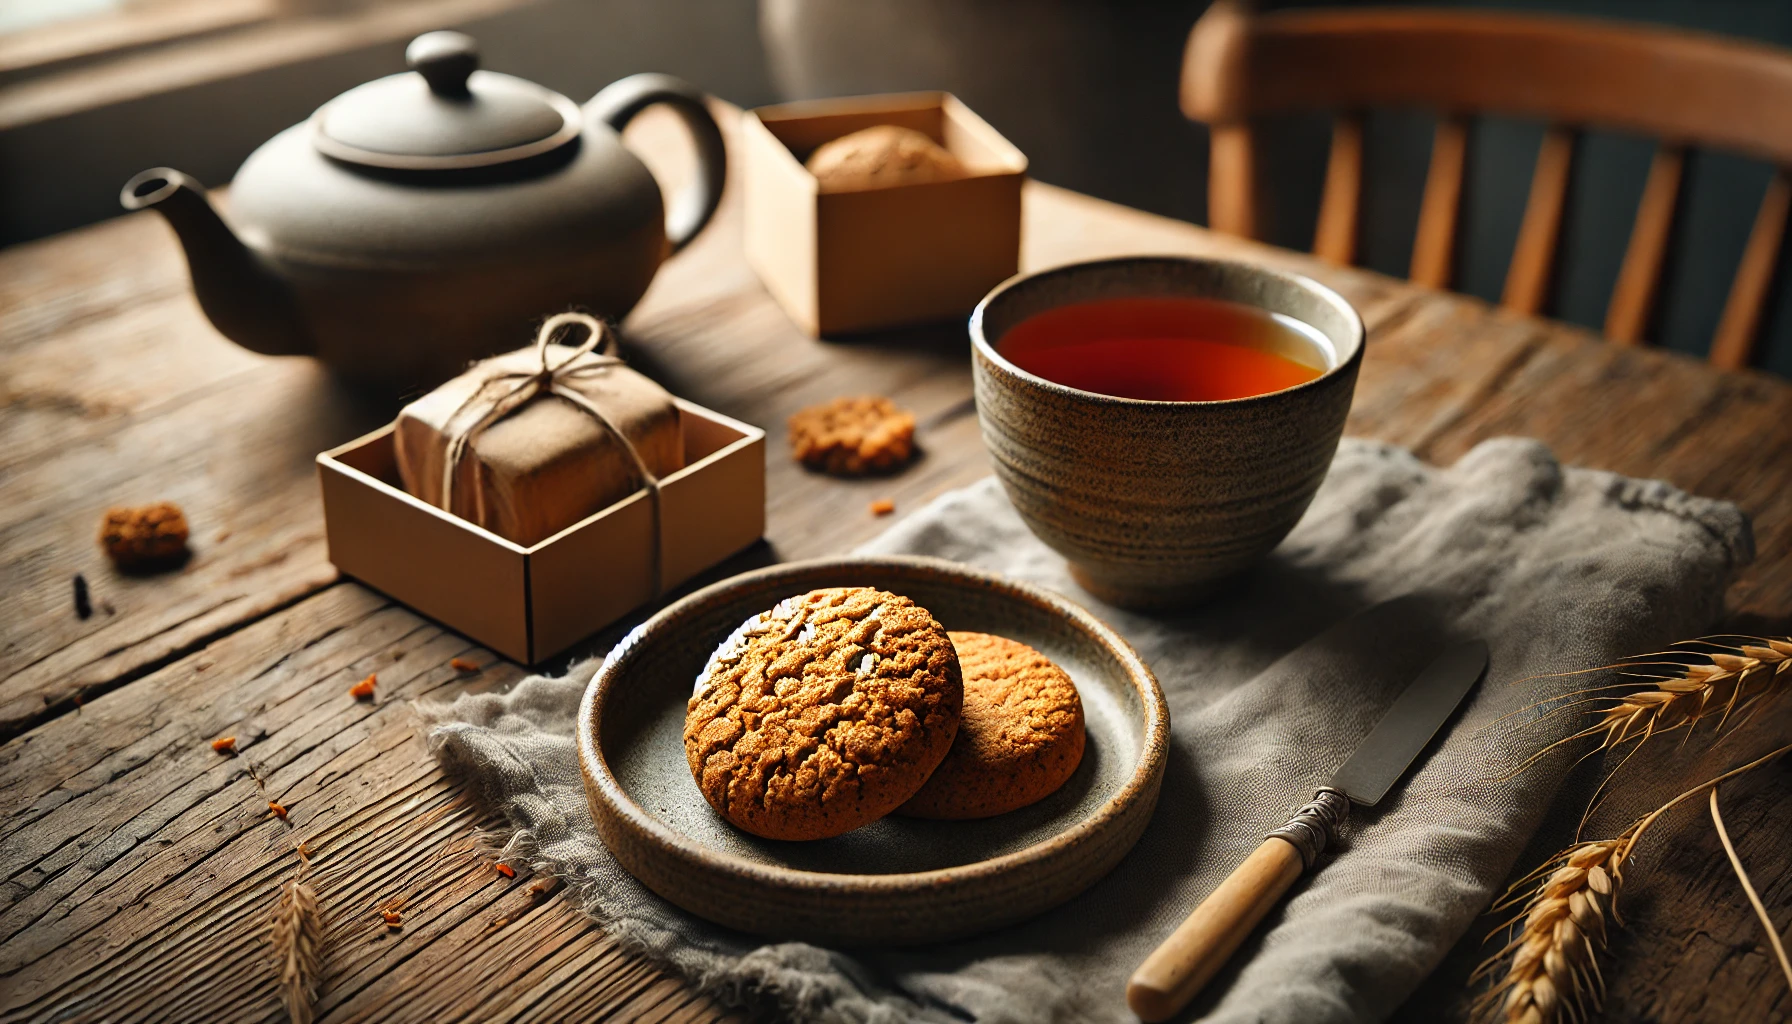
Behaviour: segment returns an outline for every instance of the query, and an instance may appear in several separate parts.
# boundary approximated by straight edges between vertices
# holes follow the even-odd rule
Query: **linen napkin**
[[[1541,444],[1514,439],[1487,441],[1444,470],[1387,445],[1346,438],[1310,511],[1276,553],[1231,592],[1186,613],[1141,615],[1102,605],[1074,585],[1062,560],[1027,531],[993,478],[944,496],[899,523],[864,551],[943,556],[1049,586],[1084,604],[1126,636],[1155,671],[1172,709],[1172,747],[1157,812],[1142,840],[1114,872],[1068,904],[1031,921],[970,940],[906,950],[832,950],[801,943],[769,943],[705,923],[656,898],[620,869],[599,842],[588,816],[573,747],[573,716],[593,663],[560,678],[530,677],[507,694],[463,697],[440,714],[431,742],[439,757],[508,815],[517,851],[568,881],[586,912],[620,940],[728,1001],[792,1020],[875,1022],[1129,1021],[1122,990],[1136,964],[1252,849],[1330,776],[1399,690],[1449,637],[1481,636],[1492,648],[1491,670],[1447,735],[1378,809],[1354,813],[1342,839],[1184,1016],[1222,1022],[1346,1022],[1391,1015],[1483,911],[1542,822],[1575,752],[1565,751],[1513,776],[1522,758],[1574,728],[1573,718],[1515,711],[1578,683],[1533,675],[1596,665],[1699,633],[1717,618],[1730,574],[1753,556],[1749,522],[1733,504],[1691,497],[1665,484],[1561,466]],[[1428,620],[1361,609],[1406,593],[1422,593]]]

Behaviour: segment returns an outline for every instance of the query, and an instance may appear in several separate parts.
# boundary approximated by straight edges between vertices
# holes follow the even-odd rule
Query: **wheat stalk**
[[[1556,696],[1525,708],[1521,712],[1572,697],[1550,710],[1551,715],[1578,709],[1595,716],[1594,723],[1546,746],[1524,761],[1513,774],[1523,771],[1556,748],[1592,737],[1599,741],[1583,758],[1634,741],[1632,753],[1653,736],[1685,730],[1688,736],[1703,721],[1717,715],[1716,731],[1721,732],[1735,715],[1746,721],[1767,701],[1782,694],[1792,682],[1792,638],[1736,637],[1737,645],[1694,640],[1671,649],[1568,675],[1621,670],[1627,681]]]
[[[310,862],[302,845],[298,850],[299,865],[292,879],[284,885],[271,926],[271,940],[278,966],[280,995],[294,1024],[309,1024],[313,1020],[316,992],[322,966],[323,938],[322,918],[315,892],[307,880]]]
[[[1719,809],[1718,787],[1712,786],[1709,797],[1709,808],[1714,827],[1734,872],[1767,936],[1783,974],[1787,978],[1788,985],[1792,987],[1792,962],[1789,958],[1775,926],[1758,894],[1733,845]]]
[[[1500,978],[1474,1004],[1474,1014],[1482,1020],[1522,1024],[1551,1024],[1557,1020],[1582,1021],[1601,1006],[1605,990],[1597,958],[1606,941],[1605,915],[1622,925],[1615,902],[1623,883],[1623,867],[1647,831],[1661,816],[1682,802],[1791,752],[1791,744],[1685,791],[1632,824],[1615,838],[1576,843],[1515,883],[1492,909],[1495,913],[1518,907],[1517,915],[1494,932],[1517,929],[1506,945],[1476,968],[1470,983],[1499,974]]]

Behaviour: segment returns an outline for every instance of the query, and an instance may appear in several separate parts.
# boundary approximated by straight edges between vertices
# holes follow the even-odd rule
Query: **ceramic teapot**
[[[205,313],[222,334],[257,353],[313,355],[347,376],[403,386],[435,383],[477,358],[518,347],[539,318],[574,307],[620,319],[642,295],[662,261],[697,235],[718,205],[726,172],[721,134],[695,88],[668,75],[640,74],[614,82],[581,108],[560,94],[514,76],[479,70],[475,42],[459,32],[418,36],[405,51],[410,70],[352,88],[260,146],[240,167],[228,193],[228,221],[214,208],[197,180],[167,167],[145,171],[124,185],[120,200],[127,209],[155,208],[167,218],[184,246],[195,291]],[[642,109],[662,102],[678,114],[694,139],[699,172],[666,209],[653,175],[621,142],[619,132]]]

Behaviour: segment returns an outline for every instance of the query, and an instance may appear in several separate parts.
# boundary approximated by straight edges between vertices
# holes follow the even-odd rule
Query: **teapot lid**
[[[396,169],[464,169],[505,163],[551,151],[580,136],[581,122],[579,106],[558,93],[514,76],[479,70],[475,40],[459,32],[436,31],[415,38],[406,50],[407,63],[414,73],[395,74],[352,88],[326,103],[313,116],[315,148],[330,157],[367,166]]]

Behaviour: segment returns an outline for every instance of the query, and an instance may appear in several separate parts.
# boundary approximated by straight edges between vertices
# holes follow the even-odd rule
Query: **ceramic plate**
[[[923,558],[866,558],[792,563],[744,574],[692,594],[656,615],[620,642],[588,688],[580,711],[579,749],[586,790],[600,835],[621,864],[653,891],[699,916],[752,933],[834,943],[922,943],[960,936],[1018,921],[1070,899],[1112,869],[1139,838],[1156,804],[1167,747],[1169,715],[1155,679],[1128,643],[1089,613],[1061,596],[959,564]],[[1035,805],[993,818],[966,822],[924,821],[891,816],[840,837],[812,842],[768,841],[732,827],[709,807],[691,778],[682,743],[683,718],[695,679],[711,651],[741,622],[788,596],[831,586],[871,586],[911,597],[948,628],[1004,635],[1037,648],[1065,669],[1078,687],[1085,710],[1087,741],[1083,762],[1066,786]]]

